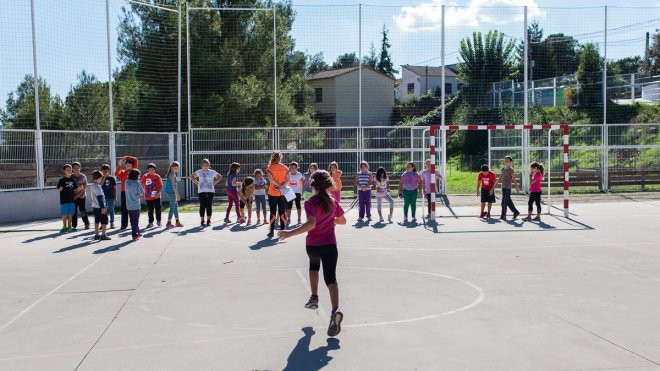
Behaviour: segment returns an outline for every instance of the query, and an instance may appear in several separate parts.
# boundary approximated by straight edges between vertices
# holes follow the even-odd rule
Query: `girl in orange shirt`
[[[268,199],[270,210],[270,223],[268,237],[273,237],[276,218],[276,215],[280,221],[280,230],[284,230],[286,223],[286,214],[287,202],[286,198],[279,189],[286,187],[289,182],[289,171],[288,167],[282,164],[282,155],[279,151],[275,151],[272,155],[268,166],[265,170],[269,180]]]
[[[341,175],[344,173],[340,170],[339,170],[337,162],[334,161],[329,164],[329,172],[336,186],[330,192],[333,197],[338,203],[341,202],[341,192],[342,186]]]

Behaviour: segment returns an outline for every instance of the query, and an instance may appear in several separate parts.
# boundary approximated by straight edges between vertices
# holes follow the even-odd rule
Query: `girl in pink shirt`
[[[541,199],[542,191],[541,184],[543,179],[543,175],[544,169],[543,165],[537,162],[533,162],[530,166],[530,192],[528,204],[528,215],[526,220],[530,221],[532,220],[536,221],[540,221],[541,209]],[[533,220],[531,216],[534,202],[536,205],[537,211],[537,215]]]
[[[336,224],[342,225],[346,223],[343,210],[338,201],[329,194],[335,185],[334,181],[328,172],[323,170],[318,170],[311,175],[311,186],[314,195],[305,202],[304,207],[308,220],[298,228],[290,231],[279,230],[278,237],[282,240],[303,233],[308,232],[306,239],[306,248],[309,259],[309,276],[312,295],[305,305],[306,308],[314,309],[318,308],[318,291],[319,271],[322,264],[324,280],[329,290],[332,307],[331,317],[327,336],[336,336],[341,330],[341,323],[343,319],[343,313],[338,310],[339,302],[338,286],[336,279],[336,269],[338,254],[336,238],[334,229]]]

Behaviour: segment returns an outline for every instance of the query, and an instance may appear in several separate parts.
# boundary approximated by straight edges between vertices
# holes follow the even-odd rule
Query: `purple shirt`
[[[426,194],[430,194],[431,192],[430,188],[431,182],[431,172],[428,170],[424,170],[421,175],[422,180],[424,181],[425,193]],[[437,183],[441,174],[437,169],[435,173],[436,177],[436,193],[438,189],[437,187]]]
[[[542,180],[542,176],[541,172],[536,172],[533,177],[532,181],[530,185],[530,191],[533,192],[542,192],[541,185]]]
[[[319,246],[336,244],[335,227],[335,218],[342,216],[345,212],[337,201],[334,201],[330,208],[329,212],[324,212],[317,195],[314,195],[304,203],[304,208],[307,215],[315,217],[315,227],[308,232],[306,239],[306,245],[311,246]]]
[[[408,190],[417,190],[418,188],[418,183],[420,179],[420,177],[418,173],[414,172],[409,172],[407,171],[402,173],[401,177],[403,181],[403,189]]]

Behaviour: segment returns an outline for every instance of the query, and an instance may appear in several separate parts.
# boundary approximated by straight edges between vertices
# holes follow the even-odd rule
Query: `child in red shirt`
[[[481,205],[480,218],[486,217],[490,219],[490,214],[492,206],[495,201],[494,188],[497,178],[495,173],[489,170],[489,166],[485,164],[481,166],[481,171],[478,176],[477,189],[477,196],[481,198]],[[487,212],[484,211],[486,203],[488,204]]]
[[[141,183],[145,191],[145,199],[148,209],[148,217],[149,223],[146,228],[152,228],[154,220],[154,209],[156,214],[155,218],[158,226],[161,227],[161,194],[163,187],[163,183],[161,177],[156,172],[156,165],[152,163],[147,164],[147,173],[141,179]]]

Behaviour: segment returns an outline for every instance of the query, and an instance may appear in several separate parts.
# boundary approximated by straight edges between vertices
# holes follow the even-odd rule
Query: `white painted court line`
[[[78,272],[53,289],[45,295],[26,308],[0,327],[0,332],[8,327],[39,304],[70,282],[89,269],[104,257],[107,255],[105,253],[98,257],[98,258]]]

